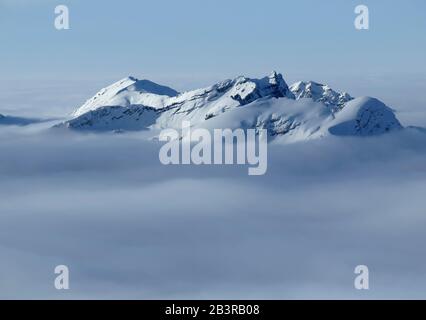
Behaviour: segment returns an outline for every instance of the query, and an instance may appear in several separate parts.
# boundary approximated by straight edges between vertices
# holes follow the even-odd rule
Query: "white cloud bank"
[[[135,135],[83,135],[34,132],[34,127],[20,128],[0,127],[0,298],[265,298],[425,298],[426,278],[426,260],[422,246],[426,239],[426,152],[425,135],[415,132],[364,139],[331,139],[287,146],[271,145],[267,176],[247,177],[247,168],[236,166],[162,166],[158,159],[158,145],[142,141]],[[353,285],[355,265],[369,265],[371,290],[367,292],[356,291]],[[54,289],[54,267],[60,263],[70,267],[70,291],[63,292]]]

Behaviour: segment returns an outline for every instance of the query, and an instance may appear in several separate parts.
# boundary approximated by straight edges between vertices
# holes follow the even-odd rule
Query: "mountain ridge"
[[[392,109],[375,98],[368,97],[354,98],[347,93],[340,93],[325,85],[311,81],[300,81],[289,87],[281,74],[274,71],[259,80],[242,76],[216,83],[211,86],[181,93],[171,88],[159,85],[148,80],[139,80],[134,77],[127,77],[103,89],[74,112],[73,118],[60,125],[74,130],[113,131],[158,130],[168,128],[179,128],[182,121],[190,121],[193,126],[211,129],[218,128],[247,128],[262,129],[267,128],[270,136],[287,136],[289,141],[297,141],[321,137],[328,135],[353,135],[364,136],[381,134],[402,128]]]

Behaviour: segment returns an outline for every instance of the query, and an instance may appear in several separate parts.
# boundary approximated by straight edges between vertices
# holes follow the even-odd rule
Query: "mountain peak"
[[[269,80],[269,84],[274,87],[275,87],[282,93],[283,97],[294,98],[295,98],[289,88],[281,73],[277,73],[276,71],[272,71],[268,76]]]
[[[129,76],[116,82],[109,86],[102,89],[75,112],[73,116],[78,116],[101,107],[110,106],[123,106],[127,107],[131,105],[144,105],[155,108],[159,108],[163,106],[162,101],[167,97],[173,97],[179,94],[177,91],[169,87],[158,84],[149,80],[140,80],[133,76]]]
[[[130,76],[127,77],[128,80],[136,82],[140,80],[139,79],[130,75]]]
[[[231,98],[239,102],[240,105],[245,105],[255,101],[261,98],[285,98],[283,97],[294,99],[294,95],[290,90],[282,75],[274,71],[269,75],[260,79],[254,79],[242,76],[235,78]]]
[[[279,73],[275,71],[273,71],[269,74],[268,78],[272,81],[274,81],[278,83],[280,81],[284,80],[282,74]]]
[[[339,110],[349,101],[354,99],[348,94],[344,92],[342,93],[335,91],[327,85],[312,81],[300,81],[290,86],[290,89],[293,93],[295,95],[296,99],[309,98],[315,101],[324,103],[327,106],[331,107],[333,111]]]

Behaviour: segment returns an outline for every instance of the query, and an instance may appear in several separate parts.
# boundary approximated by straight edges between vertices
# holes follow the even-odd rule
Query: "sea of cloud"
[[[248,176],[246,166],[163,166],[158,159],[159,143],[146,141],[143,134],[81,134],[49,129],[51,122],[24,126],[0,126],[0,298],[162,298],[402,298],[425,298],[426,278],[426,261],[423,245],[426,241],[426,134],[413,130],[372,138],[332,138],[291,145],[270,144],[267,175]],[[54,267],[66,264],[70,270],[70,291],[59,291],[54,288]],[[354,290],[354,267],[366,264],[370,270],[370,291]]]

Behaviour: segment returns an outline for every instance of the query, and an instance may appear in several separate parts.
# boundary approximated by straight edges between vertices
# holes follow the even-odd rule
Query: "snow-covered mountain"
[[[296,99],[309,98],[315,101],[321,102],[330,107],[335,111],[342,108],[349,101],[353,99],[348,93],[340,93],[333,90],[329,86],[310,81],[310,82],[301,81],[291,85],[290,89],[295,95]]]
[[[280,73],[273,72],[262,79],[253,79],[241,76],[231,80],[226,80],[206,88],[180,93],[170,88],[156,84],[147,80],[139,80],[133,77],[129,77],[99,91],[96,95],[75,111],[72,118],[59,126],[80,130],[109,131],[161,129],[168,128],[181,128],[182,121],[190,121],[192,126],[210,129],[221,128],[246,128],[267,129],[271,137],[279,136],[290,142],[322,137],[330,134],[337,135],[375,135],[402,128],[393,111],[379,100],[367,97],[354,99],[349,94],[336,92],[327,86],[312,82],[299,82],[289,87]]]
[[[164,107],[167,99],[178,95],[178,92],[168,87],[159,85],[148,80],[139,80],[131,76],[121,80],[99,91],[95,96],[90,99],[73,114],[76,117],[104,106],[117,106],[128,107],[136,105],[143,105],[152,107],[158,109]]]

